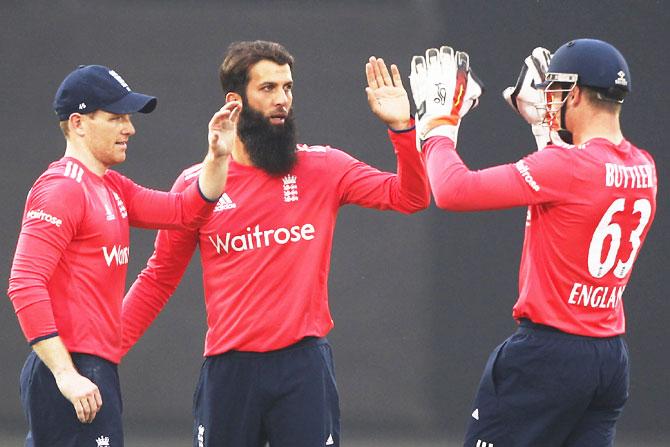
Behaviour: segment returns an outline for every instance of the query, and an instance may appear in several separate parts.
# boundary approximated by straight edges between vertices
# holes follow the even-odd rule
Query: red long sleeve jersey
[[[117,172],[109,170],[101,177],[90,171],[74,158],[65,157],[53,163],[37,180],[29,192],[10,277],[8,292],[26,338],[32,342],[58,334],[70,352],[93,354],[118,364],[121,358],[121,306],[125,288],[126,271],[129,258],[129,225],[147,228],[197,226],[211,213],[215,205],[202,199],[196,183],[179,195],[142,188]]]
[[[403,133],[390,132],[398,160],[398,175],[379,171],[336,149],[319,146],[298,146],[298,161],[290,173],[282,177],[271,177],[260,169],[231,162],[225,192],[208,222],[196,231],[160,231],[156,239],[155,252],[125,298],[123,306],[124,349],[129,349],[143,333],[172,294],[188,264],[196,245],[200,246],[208,329],[205,342],[205,356],[211,356],[233,350],[264,352],[288,346],[306,336],[325,336],[333,326],[328,304],[327,283],[333,234],[339,207],[348,203],[379,209],[391,209],[407,213],[427,208],[430,198],[423,162],[415,148],[414,131]],[[173,190],[182,190],[199,170],[197,165],[187,170],[177,179]]]
[[[605,337],[625,333],[625,320],[622,296],[635,262],[655,214],[657,183],[654,161],[649,154],[625,140],[618,145],[598,138],[568,149],[549,146],[514,163],[473,172],[465,166],[454,149],[454,143],[448,138],[438,137],[428,140],[424,146],[429,180],[438,207],[460,211],[493,209],[529,205],[519,278],[519,297],[513,309],[514,319],[528,318],[537,323],[548,325],[566,332],[586,336]]]

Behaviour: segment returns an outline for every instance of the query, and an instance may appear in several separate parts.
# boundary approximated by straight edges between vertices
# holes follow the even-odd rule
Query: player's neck
[[[577,121],[574,127],[573,134],[573,142],[577,145],[582,144],[594,138],[603,138],[617,145],[621,143],[624,138],[620,128],[619,117],[610,113],[597,112],[589,114],[589,116]]]
[[[247,166],[253,166],[253,162],[252,162],[247,150],[245,146],[239,138],[240,137],[236,137],[232,154],[233,159],[236,163]]]
[[[103,176],[107,169],[107,167],[94,157],[90,150],[74,141],[68,139],[64,156],[73,158],[77,160],[93,173],[101,177]]]

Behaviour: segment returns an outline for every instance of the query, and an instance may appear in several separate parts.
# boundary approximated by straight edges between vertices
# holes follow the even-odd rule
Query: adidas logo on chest
[[[217,203],[216,208],[215,206],[214,212],[219,212],[225,210],[236,208],[236,202],[235,204],[227,193],[223,193],[223,194]]]
[[[283,201],[288,203],[297,202],[299,199],[298,193],[297,176],[293,175],[287,175],[282,178],[282,189]],[[220,212],[226,210],[237,208],[237,204],[233,200],[228,193],[224,192],[218,201],[213,212]]]

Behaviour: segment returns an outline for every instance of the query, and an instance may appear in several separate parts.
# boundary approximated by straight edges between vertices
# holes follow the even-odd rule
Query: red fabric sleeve
[[[452,140],[446,137],[437,136],[429,139],[424,143],[423,150],[426,160],[427,174],[436,203],[439,208],[457,211],[476,211],[506,208],[552,202],[561,198],[569,188],[572,180],[572,170],[568,151],[560,148],[549,148],[531,154],[515,163],[501,165],[477,171],[469,170],[457,153]]]
[[[159,191],[143,187],[115,171],[110,170],[107,174],[112,182],[123,192],[123,197],[131,226],[146,228],[197,228],[207,219],[216,205],[216,201],[209,201],[204,198],[199,190],[197,179],[179,193]]]
[[[123,329],[122,348],[124,356],[144,333],[165,305],[177,287],[189,263],[197,244],[198,238],[197,230],[184,230],[162,230],[158,232],[155,243],[155,250],[144,269],[139,275],[124,298],[122,309],[122,325]],[[189,186],[185,185],[182,174],[173,185],[172,192],[176,192],[192,188],[197,179]]]
[[[333,163],[343,169],[343,174],[338,186],[338,192],[342,204],[355,204],[365,207],[383,210],[390,209],[406,213],[413,213],[427,208],[430,203],[430,193],[424,165],[419,152],[416,150],[415,131],[396,132],[389,129],[389,135],[394,147],[397,158],[397,174],[383,172],[357,160],[341,151],[333,150],[329,151],[329,163]]]
[[[24,213],[22,225],[11,270],[8,293],[25,337],[29,342],[51,335],[56,335],[57,330],[51,305],[51,300],[47,287],[50,279],[64,251],[72,239],[83,216],[84,210],[84,193],[79,184],[63,176],[38,180],[29,193]]]

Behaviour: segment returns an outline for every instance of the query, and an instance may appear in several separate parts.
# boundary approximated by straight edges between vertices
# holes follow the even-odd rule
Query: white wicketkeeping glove
[[[525,60],[515,86],[506,88],[503,92],[503,96],[507,103],[529,123],[536,141],[538,150],[543,149],[550,141],[550,128],[544,121],[546,110],[546,103],[543,89],[534,87],[545,81],[546,75],[551,57],[550,52],[544,48],[537,46]]]
[[[411,63],[410,83],[413,97],[417,110],[415,119],[417,138],[417,147],[420,152],[424,141],[430,137],[440,135],[449,137],[456,143],[461,118],[469,111],[478,105],[478,99],[483,90],[482,84],[471,71],[469,65],[469,57],[467,53],[454,50],[447,46],[443,46],[438,50],[434,48],[427,49],[424,56],[414,56]]]

